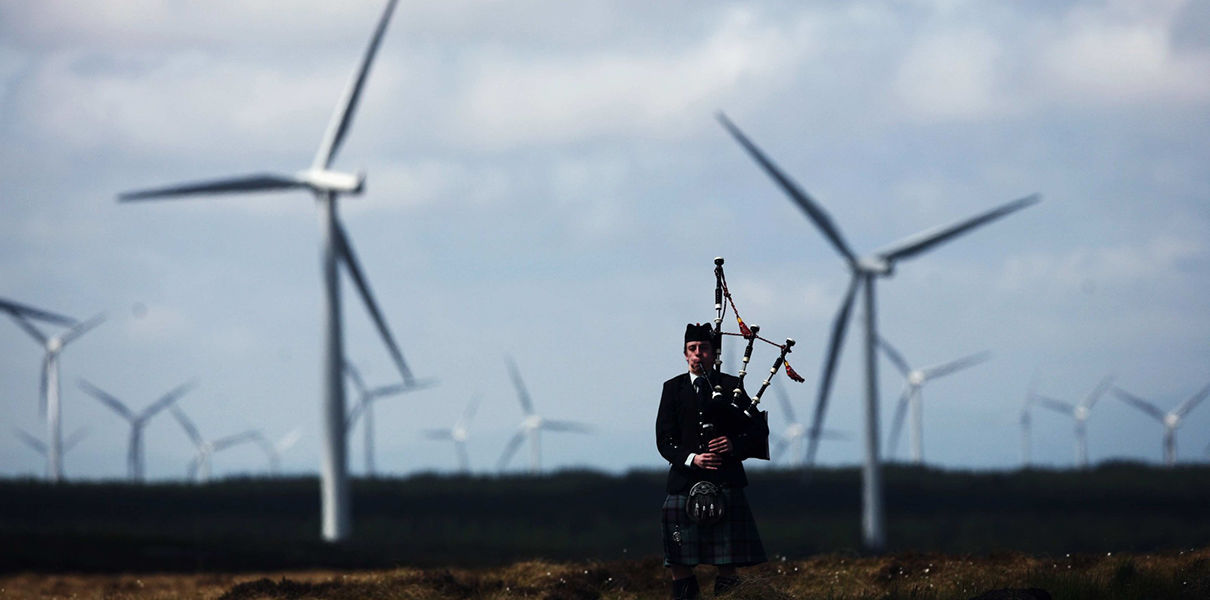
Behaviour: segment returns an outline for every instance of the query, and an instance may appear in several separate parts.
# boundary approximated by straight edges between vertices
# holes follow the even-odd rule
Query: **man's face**
[[[715,358],[712,344],[708,341],[690,341],[685,344],[684,354],[690,370],[693,374],[701,374],[712,367]]]

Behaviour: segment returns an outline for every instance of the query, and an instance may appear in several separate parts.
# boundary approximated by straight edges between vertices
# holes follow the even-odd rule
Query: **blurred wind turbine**
[[[196,386],[196,381],[191,381],[178,386],[162,396],[138,414],[134,412],[120,400],[81,377],[77,382],[80,388],[125,419],[131,425],[127,458],[128,479],[135,482],[143,482],[145,460],[143,438],[143,430],[150,418],[166,408]]]
[[[1117,387],[1113,390],[1119,398],[1158,420],[1163,426],[1163,455],[1166,466],[1171,467],[1176,464],[1176,445],[1175,434],[1183,419],[1193,408],[1204,400],[1210,393],[1210,385],[1208,385],[1173,409],[1166,413],[1152,403]]]
[[[401,394],[426,388],[433,384],[431,380],[423,380],[415,381],[410,385],[404,383],[368,388],[359,372],[351,362],[345,361],[346,372],[358,391],[358,400],[354,405],[346,421],[346,427],[350,432],[361,415],[365,414],[365,423],[363,427],[366,474],[371,477],[375,477],[374,446],[374,432],[373,403],[380,398]]]
[[[104,314],[100,314],[84,322],[77,322],[73,319],[8,301],[0,300],[0,309],[9,313],[12,318],[25,332],[42,346],[45,352],[42,365],[40,384],[40,414],[47,418],[48,440],[49,481],[56,482],[63,478],[61,455],[62,451],[60,380],[59,371],[59,355],[67,345],[105,320]],[[55,336],[48,336],[34,325],[31,319],[69,326],[67,330]]]
[[[338,218],[338,199],[341,194],[361,194],[364,185],[365,173],[352,174],[331,170],[331,165],[350,127],[370,67],[397,1],[388,0],[365,53],[330,121],[310,168],[291,174],[255,174],[125,193],[119,196],[120,202],[192,195],[305,189],[311,191],[318,201],[322,236],[321,269],[324,289],[323,348],[321,366],[323,392],[321,410],[323,445],[321,461],[321,527],[323,540],[334,541],[346,539],[351,531],[351,513],[348,478],[345,401],[342,377],[343,348],[338,267],[343,264],[352,278],[405,384],[412,385],[413,378],[372,294],[348,237]]]
[[[254,440],[265,453],[269,461],[270,469],[270,474],[274,476],[278,475],[280,470],[281,454],[293,446],[301,437],[301,429],[295,428],[280,439],[276,443],[272,442],[258,430]]]
[[[14,428],[14,432],[23,443],[48,460],[44,468],[44,475],[48,477],[51,472],[49,460],[49,445],[27,432],[18,428]],[[64,438],[62,450],[65,453],[69,451],[81,441],[87,435],[87,428],[81,427]]]
[[[568,421],[558,421],[546,419],[535,413],[531,399],[514,361],[508,357],[507,366],[525,416],[517,431],[507,444],[497,464],[497,470],[503,470],[521,443],[528,437],[531,451],[530,474],[540,473],[540,431],[545,430],[559,432],[569,432],[588,433],[593,431],[592,427],[585,424]]]
[[[1036,376],[1031,382],[1021,409],[1019,418],[1019,422],[1021,429],[1021,435],[1023,466],[1028,469],[1031,465],[1031,447],[1030,443],[1032,418],[1030,410],[1036,399]]]
[[[788,423],[781,435],[775,438],[771,458],[775,463],[788,449],[790,458],[788,466],[799,466],[806,463],[805,443],[808,432],[807,427],[798,421],[787,393],[782,386],[776,384],[773,388],[777,394]],[[849,438],[845,434],[828,430],[823,430],[820,435],[821,439],[833,439],[840,440]]]
[[[196,426],[178,406],[172,405],[170,411],[194,444],[196,450],[196,454],[187,467],[187,478],[200,483],[208,481],[211,474],[211,457],[218,452],[242,443],[253,442],[264,435],[256,430],[250,430],[209,441],[205,440],[200,434]]]
[[[1076,463],[1079,468],[1086,468],[1088,464],[1086,424],[1092,408],[1095,404],[1109,389],[1114,378],[1111,374],[1102,379],[1089,395],[1082,401],[1076,405],[1039,394],[1033,395],[1039,405],[1064,414],[1070,415],[1075,421],[1074,431],[1076,440]]]
[[[919,465],[923,463],[922,389],[927,382],[973,366],[985,361],[991,356],[989,352],[976,353],[950,362],[921,369],[913,369],[898,350],[880,336],[878,342],[884,353],[905,378],[905,384],[893,418],[887,453],[888,457],[894,453],[902,427],[905,414],[910,406],[912,423],[911,436],[912,463]]]
[[[820,383],[812,426],[808,435],[807,463],[811,464],[817,447],[835,367],[843,342],[850,312],[859,288],[864,290],[865,327],[864,346],[865,381],[864,426],[865,456],[863,470],[863,542],[868,550],[881,550],[885,545],[885,520],[878,440],[878,407],[876,361],[876,331],[875,278],[891,276],[898,260],[910,258],[982,225],[1038,202],[1041,198],[1036,194],[1016,200],[952,225],[923,232],[867,257],[859,258],[849,247],[826,211],[772,162],[724,114],[718,113],[719,121],[761,167],[804,212],[844,259],[851,272],[849,287],[834,322]]]
[[[423,433],[426,438],[432,440],[450,440],[454,443],[459,465],[460,471],[464,473],[470,473],[470,467],[466,444],[469,437],[469,425],[475,414],[481,401],[481,396],[476,396],[466,407],[454,426],[448,429],[428,429]]]

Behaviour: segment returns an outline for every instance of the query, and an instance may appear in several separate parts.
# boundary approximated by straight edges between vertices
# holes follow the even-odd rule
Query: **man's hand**
[[[732,452],[733,447],[728,437],[724,436],[720,436],[711,440],[708,444],[708,448],[712,453],[726,454]]]
[[[722,457],[717,454],[711,452],[698,454],[694,457],[693,462],[694,466],[708,470],[716,470],[722,465]]]

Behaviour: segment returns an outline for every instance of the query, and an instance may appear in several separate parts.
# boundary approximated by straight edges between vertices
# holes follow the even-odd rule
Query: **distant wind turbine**
[[[205,482],[209,480],[211,473],[211,459],[215,453],[243,443],[256,442],[258,436],[264,437],[258,430],[249,430],[212,440],[204,439],[195,425],[179,407],[174,405],[169,407],[171,413],[185,431],[195,446],[196,454],[187,467],[187,478],[199,482]]]
[[[40,386],[40,412],[46,419],[48,431],[48,444],[49,478],[53,483],[63,479],[61,455],[63,449],[61,427],[62,410],[60,394],[59,357],[65,346],[105,320],[104,315],[98,315],[84,322],[78,322],[71,318],[0,299],[0,310],[8,312],[14,321],[29,335],[43,347],[45,353],[42,364]],[[48,336],[34,325],[31,319],[67,326],[70,328],[54,336]]]
[[[927,382],[976,365],[987,360],[990,356],[989,352],[977,353],[946,363],[919,369],[912,368],[900,352],[880,336],[878,342],[884,353],[905,378],[904,388],[899,400],[893,420],[888,445],[888,457],[895,452],[906,412],[910,406],[912,423],[911,438],[912,463],[919,465],[923,463],[923,442],[922,389]]]
[[[18,428],[14,428],[15,435],[26,445],[42,456],[47,460],[44,470],[44,475],[48,477],[51,472],[49,460],[49,445],[27,432]],[[83,427],[77,429],[63,439],[63,443],[62,452],[66,453],[76,446],[87,435],[87,428]]]
[[[788,395],[782,386],[776,385],[773,387],[781,404],[783,412],[788,422],[786,427],[780,435],[774,441],[771,458],[775,463],[789,450],[790,460],[788,466],[798,466],[806,463],[806,447],[805,443],[808,432],[807,426],[798,421]],[[849,438],[844,434],[828,430],[823,430],[820,435],[821,439],[833,439],[840,440]]]
[[[130,432],[127,459],[128,478],[132,481],[141,483],[144,479],[144,470],[145,460],[143,438],[143,429],[151,418],[172,404],[196,386],[196,382],[191,381],[178,386],[165,394],[140,412],[136,413],[117,398],[80,377],[77,382],[80,388],[125,419],[130,424]]]
[[[119,196],[121,202],[193,195],[305,189],[313,192],[319,206],[322,237],[321,268],[324,290],[324,328],[321,367],[323,392],[321,410],[323,446],[321,461],[321,528],[323,540],[332,541],[345,540],[351,532],[351,513],[348,478],[345,401],[342,372],[344,358],[338,268],[342,263],[351,276],[405,384],[412,385],[413,378],[372,294],[348,237],[338,217],[338,199],[341,194],[361,194],[364,185],[365,173],[352,174],[331,170],[332,163],[349,129],[371,65],[397,1],[388,0],[363,58],[334,112],[319,148],[309,168],[292,174],[255,174],[125,193]]]
[[[1030,443],[1032,419],[1030,411],[1036,399],[1036,378],[1031,382],[1021,409],[1019,418],[1019,422],[1021,429],[1021,438],[1023,466],[1028,469],[1031,465],[1031,445]]]
[[[363,427],[366,474],[371,477],[375,476],[373,403],[377,400],[382,398],[401,394],[426,388],[432,386],[432,381],[428,380],[413,381],[411,385],[402,383],[369,388],[360,374],[351,362],[345,361],[346,372],[358,391],[358,399],[351,410],[346,422],[346,429],[351,430],[361,415],[365,414],[365,423]]]
[[[264,451],[269,461],[270,470],[270,474],[274,476],[278,475],[280,471],[281,454],[294,446],[301,437],[301,430],[297,428],[292,430],[276,442],[272,442],[262,433],[258,431],[253,441]]]
[[[1076,463],[1079,468],[1086,468],[1088,464],[1088,458],[1086,428],[1086,423],[1095,404],[1110,388],[1114,377],[1110,375],[1103,378],[1088,396],[1082,401],[1076,405],[1039,394],[1034,395],[1038,404],[1051,410],[1071,416],[1075,422],[1074,430],[1076,441]]]
[[[507,362],[512,381],[517,392],[519,401],[525,416],[517,431],[507,444],[497,464],[497,469],[502,470],[523,441],[528,437],[531,453],[530,474],[540,473],[540,431],[588,433],[594,431],[591,426],[577,422],[549,420],[537,414],[534,410],[533,403],[514,361],[510,357]]]
[[[423,433],[426,438],[432,440],[450,440],[454,443],[459,465],[460,471],[464,473],[470,473],[470,467],[466,444],[469,437],[469,426],[476,413],[481,400],[481,396],[476,396],[465,408],[462,414],[454,425],[448,429],[428,429]]]
[[[1156,419],[1163,425],[1163,455],[1166,466],[1171,467],[1176,464],[1176,444],[1175,435],[1184,417],[1210,394],[1210,385],[1208,385],[1173,409],[1166,413],[1154,404],[1117,387],[1113,390],[1118,397]]]
[[[822,207],[786,175],[723,114],[718,114],[720,122],[748,153],[808,217],[844,259],[851,272],[849,287],[834,322],[820,382],[813,421],[808,440],[808,463],[812,463],[822,426],[835,367],[842,347],[850,313],[859,288],[864,290],[865,327],[864,346],[865,379],[864,424],[865,457],[863,469],[863,543],[869,550],[881,550],[885,545],[885,520],[878,440],[879,435],[876,354],[877,329],[876,325],[875,278],[892,276],[896,262],[915,256],[980,226],[1038,202],[1041,198],[1037,194],[1016,200],[952,225],[920,233],[872,255],[860,258],[851,250],[828,214]]]

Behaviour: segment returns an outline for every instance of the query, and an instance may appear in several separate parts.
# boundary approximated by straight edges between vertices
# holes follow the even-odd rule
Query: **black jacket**
[[[724,395],[702,407],[688,373],[683,373],[664,382],[656,423],[656,441],[659,452],[671,464],[667,480],[667,493],[685,493],[693,483],[705,480],[734,487],[745,487],[748,481],[741,460],[748,458],[768,459],[768,427],[765,413],[751,418],[741,411],[750,405],[750,398],[741,390],[738,408],[731,403],[734,389],[740,384],[738,378],[727,374],[711,373],[708,380],[720,386]],[[710,437],[727,436],[731,439],[734,451],[725,455],[721,466],[717,471],[685,466],[688,454],[705,452],[701,446],[708,441],[701,433],[703,423],[713,423],[714,429]]]

